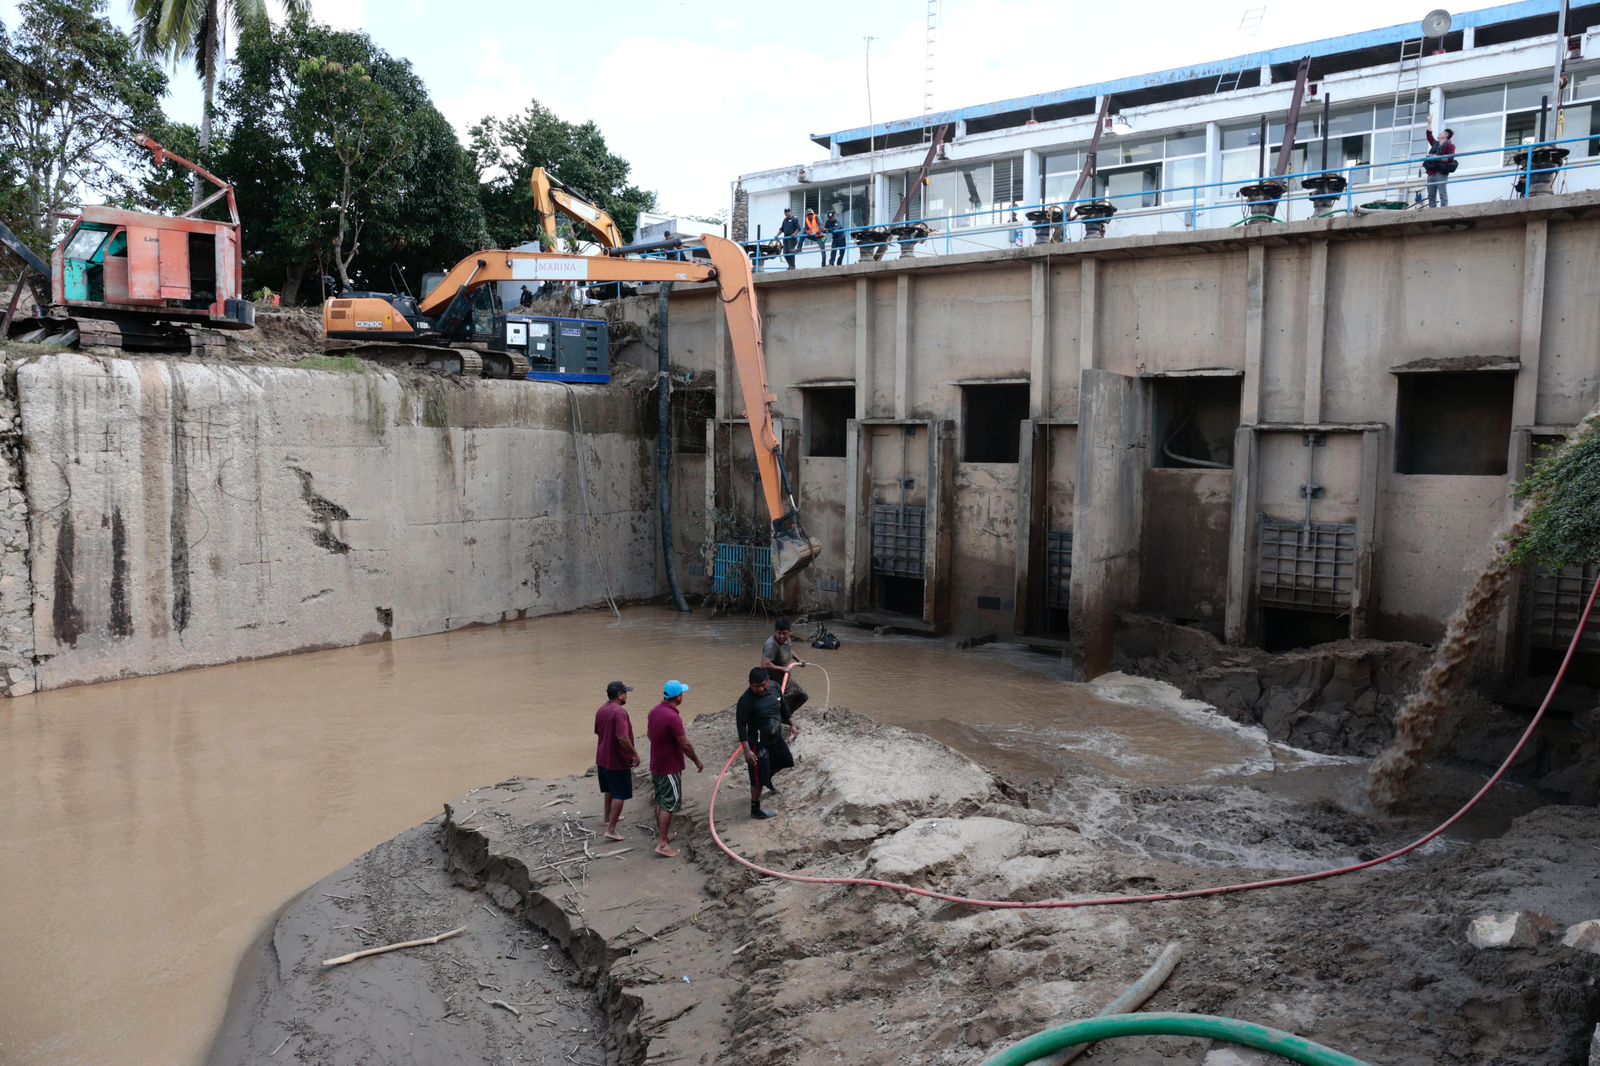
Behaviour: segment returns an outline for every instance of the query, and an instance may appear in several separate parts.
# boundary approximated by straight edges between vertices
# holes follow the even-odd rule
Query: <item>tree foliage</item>
[[[479,191],[490,236],[496,247],[509,247],[535,239],[532,195],[529,184],[534,167],[542,166],[568,186],[594,202],[611,215],[625,235],[634,232],[639,212],[655,207],[655,195],[629,183],[630,164],[609,149],[599,128],[592,121],[579,124],[569,123],[535,100],[522,113],[506,118],[486,117],[469,130],[470,145],[480,173],[486,176]]]
[[[221,93],[219,111],[225,141],[216,163],[222,175],[236,182],[246,236],[247,271],[257,283],[280,284],[291,300],[303,275],[313,271],[336,272],[350,286],[383,289],[392,287],[391,265],[408,272],[444,268],[480,244],[484,236],[472,163],[408,62],[388,55],[363,33],[336,31],[295,14],[281,27],[255,25],[247,29]]]
[[[1515,496],[1531,502],[1526,533],[1513,546],[1508,558],[1515,564],[1536,563],[1550,570],[1600,561],[1600,421],[1587,420],[1575,436],[1536,461],[1529,476],[1515,487]]]
[[[160,99],[167,81],[157,66],[140,58],[133,40],[106,20],[104,0],[22,0],[14,33],[0,24],[0,176],[7,184],[0,192],[0,207],[8,224],[38,251],[48,249],[56,228],[50,215],[92,195],[108,200],[136,198],[142,178],[149,175],[149,160],[132,135],[147,128],[162,129]]]

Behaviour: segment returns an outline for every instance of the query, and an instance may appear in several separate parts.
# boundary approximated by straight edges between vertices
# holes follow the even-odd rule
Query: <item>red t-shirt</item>
[[[597,710],[594,730],[598,738],[596,760],[596,767],[616,771],[630,769],[629,760],[617,738],[624,737],[631,743],[634,737],[630,719],[625,708],[614,701],[603,705]]]
[[[682,743],[685,731],[679,710],[670,703],[662,702],[650,711],[647,720],[647,731],[650,742],[650,772],[654,775],[662,775],[682,773],[686,766]]]

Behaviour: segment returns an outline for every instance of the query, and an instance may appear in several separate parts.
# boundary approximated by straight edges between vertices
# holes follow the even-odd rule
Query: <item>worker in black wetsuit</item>
[[[766,669],[757,666],[749,672],[747,691],[739,698],[736,707],[736,725],[751,783],[751,818],[762,819],[772,817],[761,808],[762,789],[770,786],[773,774],[794,765],[793,758],[785,738],[785,730],[790,740],[797,737],[800,730],[792,723],[790,710],[776,695]]]

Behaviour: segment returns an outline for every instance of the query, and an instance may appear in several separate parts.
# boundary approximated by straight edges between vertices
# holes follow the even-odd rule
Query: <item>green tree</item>
[[[423,271],[446,268],[485,240],[473,162],[407,62],[378,49],[365,34],[333,30],[296,14],[279,27],[258,25],[247,28],[219,94],[219,145],[215,170],[236,184],[246,241],[246,272],[253,284],[277,284],[292,303],[306,273],[337,272],[352,286],[391,289],[396,266],[414,279]]]
[[[0,195],[0,206],[11,229],[43,255],[56,229],[51,216],[92,193],[115,201],[134,196],[142,174],[147,174],[148,157],[133,139],[134,132],[161,127],[163,120],[159,102],[167,81],[158,66],[140,59],[134,41],[104,18],[104,0],[23,0],[15,33],[0,24],[0,179],[7,183]]]
[[[490,238],[497,247],[508,247],[535,239],[532,196],[529,184],[534,167],[541,166],[610,214],[625,235],[634,232],[639,212],[656,206],[655,194],[629,183],[630,164],[609,149],[599,128],[591,121],[580,124],[568,123],[536,100],[521,113],[507,118],[486,117],[469,130],[470,145],[480,173],[494,176],[481,184],[480,194]]]
[[[350,268],[360,250],[362,231],[369,216],[393,214],[402,209],[399,182],[383,180],[390,172],[402,170],[415,146],[415,138],[393,94],[378,83],[362,63],[346,64],[325,56],[314,56],[300,61],[297,73],[299,92],[291,123],[296,142],[310,163],[312,187],[329,195],[335,230],[325,243],[342,286],[350,287]]]
[[[248,26],[264,24],[268,18],[265,0],[130,0],[140,46],[146,56],[167,58],[174,64],[190,58],[203,81],[203,108],[198,140],[199,155],[207,156],[212,143],[212,122],[218,74],[223,61],[221,35],[223,24],[230,23],[238,38]],[[309,8],[308,0],[281,0],[289,15],[304,14]],[[201,196],[197,178],[193,192],[196,200]]]

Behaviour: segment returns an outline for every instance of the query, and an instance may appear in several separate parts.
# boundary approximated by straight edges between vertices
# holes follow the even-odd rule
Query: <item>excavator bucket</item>
[[[805,534],[775,529],[771,550],[774,585],[780,584],[790,576],[806,568],[820,552],[821,546],[818,540]]]

